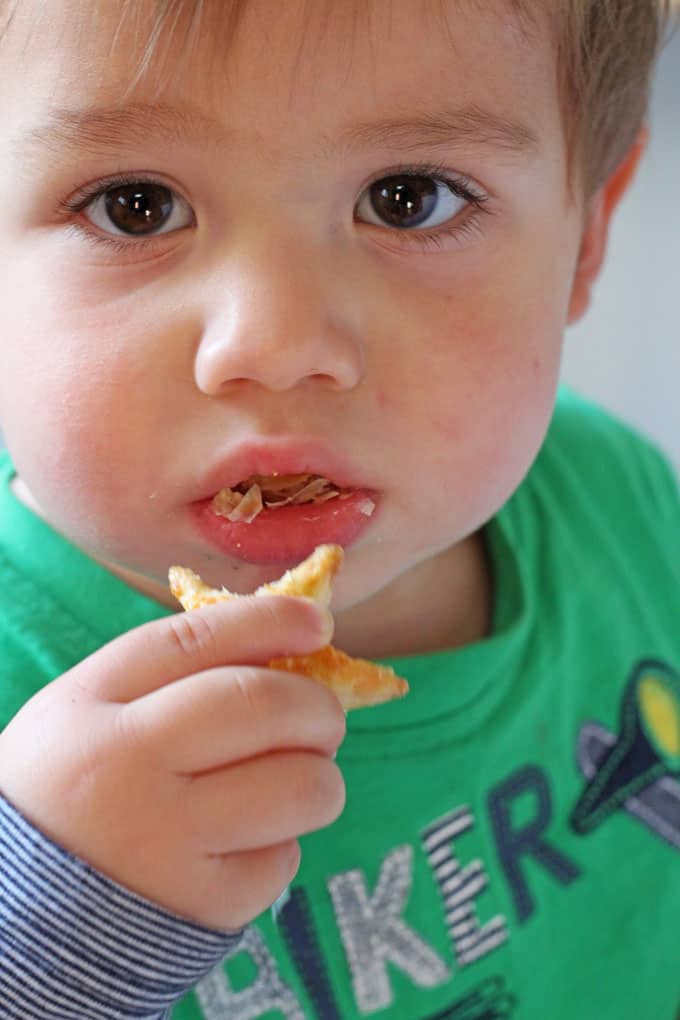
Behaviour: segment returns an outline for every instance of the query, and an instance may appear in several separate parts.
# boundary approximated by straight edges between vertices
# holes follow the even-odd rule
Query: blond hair
[[[621,162],[634,142],[643,123],[649,103],[652,72],[670,17],[670,0],[509,0],[515,11],[529,18],[536,17],[547,4],[556,61],[559,99],[568,152],[570,180],[577,179],[586,198],[592,196]],[[206,0],[157,0],[157,11],[153,32],[143,60],[144,69],[149,65],[158,40],[169,23],[176,24],[183,13],[189,13],[189,32],[199,22]],[[228,17],[228,32],[236,32],[249,0],[221,0]]]
[[[558,92],[567,146],[570,181],[578,180],[583,196],[590,197],[624,159],[643,124],[649,101],[652,71],[670,16],[670,0],[506,0],[518,14],[529,19],[548,14],[556,60]],[[145,75],[162,40],[180,34],[180,45],[189,44],[199,31],[203,13],[210,0],[156,0],[155,16],[135,82]],[[225,15],[225,39],[235,36],[249,0],[219,0],[220,15]],[[7,25],[19,0],[0,0],[0,11]],[[122,0],[121,23],[134,11],[136,0]],[[354,0],[356,14],[366,0]],[[439,0],[443,11],[447,0]]]
[[[670,0],[557,0],[558,9],[554,19],[554,40],[557,57],[558,87],[568,147],[576,161],[586,195],[592,195],[621,162],[634,142],[645,119],[650,97],[652,72],[670,21]]]

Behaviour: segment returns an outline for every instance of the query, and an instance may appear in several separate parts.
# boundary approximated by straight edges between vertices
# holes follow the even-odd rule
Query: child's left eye
[[[470,205],[479,206],[485,199],[478,195],[462,180],[451,180],[420,170],[406,173],[395,173],[377,180],[362,193],[356,208],[357,219],[380,226],[396,228],[405,231],[429,229],[449,222]]]
[[[123,180],[102,185],[93,193],[81,196],[69,206],[74,211],[82,212],[89,222],[107,234],[122,237],[149,237],[167,233],[189,226],[194,222],[193,212],[187,202],[168,187],[160,182],[139,180]]]

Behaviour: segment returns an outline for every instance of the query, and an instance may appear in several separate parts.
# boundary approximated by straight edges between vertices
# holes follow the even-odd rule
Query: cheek
[[[129,475],[124,468],[131,452],[124,404],[108,399],[104,403],[94,396],[105,381],[92,372],[83,373],[79,376],[59,371],[35,388],[33,410],[20,408],[12,415],[7,437],[18,471],[52,522],[69,534],[89,544],[99,544],[101,530],[106,530],[116,513],[124,512]]]
[[[0,392],[0,410],[8,444],[20,474],[51,521],[73,539],[94,548],[103,545],[137,513],[147,485],[152,492],[163,460],[157,437],[163,434],[160,423],[167,414],[168,392],[162,393],[153,359],[141,341],[148,333],[119,315],[114,335],[109,315],[81,309],[74,315],[44,294],[41,301],[32,305],[29,315],[21,309],[13,308],[4,377]]]
[[[417,492],[427,492],[432,504],[446,517],[454,507],[465,529],[477,527],[504,503],[524,477],[540,447],[551,416],[557,385],[568,295],[564,282],[554,278],[550,284],[540,280],[536,285],[504,289],[502,295],[477,292],[474,304],[461,300],[447,300],[434,321],[431,317],[424,331],[421,323],[419,355],[408,359],[408,369],[390,390],[382,389],[378,401],[381,413],[389,415],[399,433],[395,444],[405,465],[407,456]]]

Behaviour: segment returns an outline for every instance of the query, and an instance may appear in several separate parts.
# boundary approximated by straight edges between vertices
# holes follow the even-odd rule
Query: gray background
[[[583,322],[568,331],[563,362],[563,379],[655,438],[680,470],[680,26],[666,47],[658,65],[650,118],[651,143],[633,188],[622,203],[611,232],[609,255],[595,293],[593,305]]]

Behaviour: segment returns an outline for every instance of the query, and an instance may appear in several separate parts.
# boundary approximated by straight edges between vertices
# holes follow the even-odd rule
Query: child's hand
[[[299,864],[298,836],[332,823],[344,807],[344,784],[332,758],[344,735],[344,715],[336,698],[315,681],[269,670],[260,665],[279,655],[310,653],[330,641],[330,623],[323,610],[303,599],[272,596],[228,602],[153,622],[120,637],[44,688],[28,702],[0,735],[0,790],[37,828],[120,883],[176,913],[214,928],[237,929],[272,904],[292,879]]]

